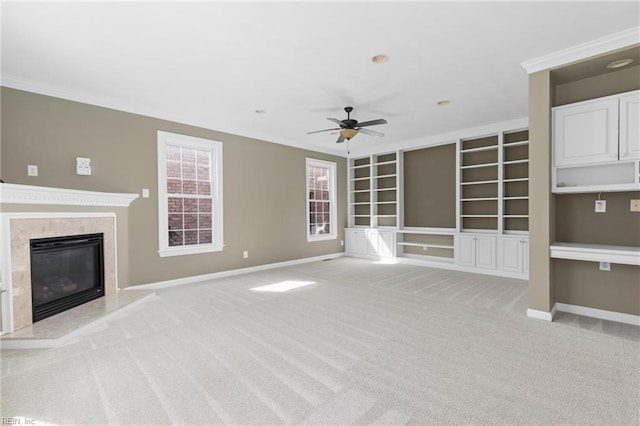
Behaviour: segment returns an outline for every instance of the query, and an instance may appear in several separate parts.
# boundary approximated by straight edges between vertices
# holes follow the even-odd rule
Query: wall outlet
[[[341,246],[344,246],[344,240],[341,240],[340,243]]]
[[[630,199],[630,211],[633,212],[640,212],[640,200],[636,199],[632,199],[631,201]]]
[[[36,165],[28,165],[27,170],[27,175],[30,176],[38,176],[38,166]]]
[[[243,251],[243,258],[246,259],[248,258],[248,251]]]
[[[599,270],[602,271],[610,271],[611,269],[610,262],[599,262]]]
[[[602,213],[606,212],[606,200],[596,200],[595,203],[595,212],[598,213]]]
[[[77,175],[91,175],[91,159],[88,158],[78,157],[76,159],[76,169]]]

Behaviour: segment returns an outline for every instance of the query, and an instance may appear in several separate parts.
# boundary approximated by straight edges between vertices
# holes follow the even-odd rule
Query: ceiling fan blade
[[[364,128],[360,128],[357,130],[361,133],[372,136],[383,137],[384,135],[384,133],[376,131],[369,129]]]
[[[376,119],[378,120],[373,120],[360,123],[358,123],[358,127],[370,126],[374,125],[387,124],[387,121],[384,119]]]
[[[345,141],[345,140],[344,136],[340,135],[337,140],[336,143],[341,143]]]
[[[332,129],[327,129],[315,131],[309,132],[306,134],[312,134],[317,133],[330,131],[341,130],[340,128],[330,128]]]
[[[344,127],[344,123],[342,121],[335,118],[327,118],[327,120],[331,121],[341,126],[342,127]]]

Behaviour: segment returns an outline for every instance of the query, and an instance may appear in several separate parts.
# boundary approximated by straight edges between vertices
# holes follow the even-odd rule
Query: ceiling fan
[[[340,135],[335,143],[341,143],[352,138],[360,132],[367,135],[381,137],[385,135],[380,132],[364,128],[364,127],[383,124],[387,124],[386,119],[378,119],[359,123],[357,120],[350,118],[350,114],[353,110],[353,107],[347,106],[344,109],[347,114],[347,118],[343,120],[339,120],[335,118],[328,118],[326,119],[339,125],[339,128],[334,128],[308,132],[308,134],[339,130]]]

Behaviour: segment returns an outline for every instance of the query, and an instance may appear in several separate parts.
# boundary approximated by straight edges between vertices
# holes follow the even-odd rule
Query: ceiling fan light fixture
[[[629,58],[625,58],[625,59],[618,60],[610,63],[606,66],[606,68],[611,69],[615,69],[623,67],[633,62],[633,59]]]
[[[389,58],[388,55],[384,54],[379,54],[372,57],[372,62],[379,64],[381,63],[385,63],[387,62]]]
[[[355,136],[358,132],[358,130],[356,129],[343,129],[340,131],[340,135],[346,139],[349,140]]]

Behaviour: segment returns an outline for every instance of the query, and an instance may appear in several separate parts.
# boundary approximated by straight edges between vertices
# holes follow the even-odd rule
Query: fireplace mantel
[[[98,233],[104,234],[105,295],[116,294],[118,287],[118,276],[121,270],[126,283],[128,265],[126,241],[127,231],[127,217],[126,208],[140,195],[133,193],[113,193],[66,189],[16,184],[0,183],[0,219],[0,301],[2,308],[2,327],[0,334],[11,333],[32,324],[31,284],[29,243],[31,239]],[[123,220],[123,227],[116,231],[116,219],[119,215]],[[120,244],[116,239],[117,231],[124,237]],[[120,246],[122,254],[118,254],[117,246]]]
[[[0,203],[19,204],[73,205],[82,206],[100,206],[127,207],[140,195],[135,193],[121,193],[101,192],[56,188],[18,184],[0,183]]]

